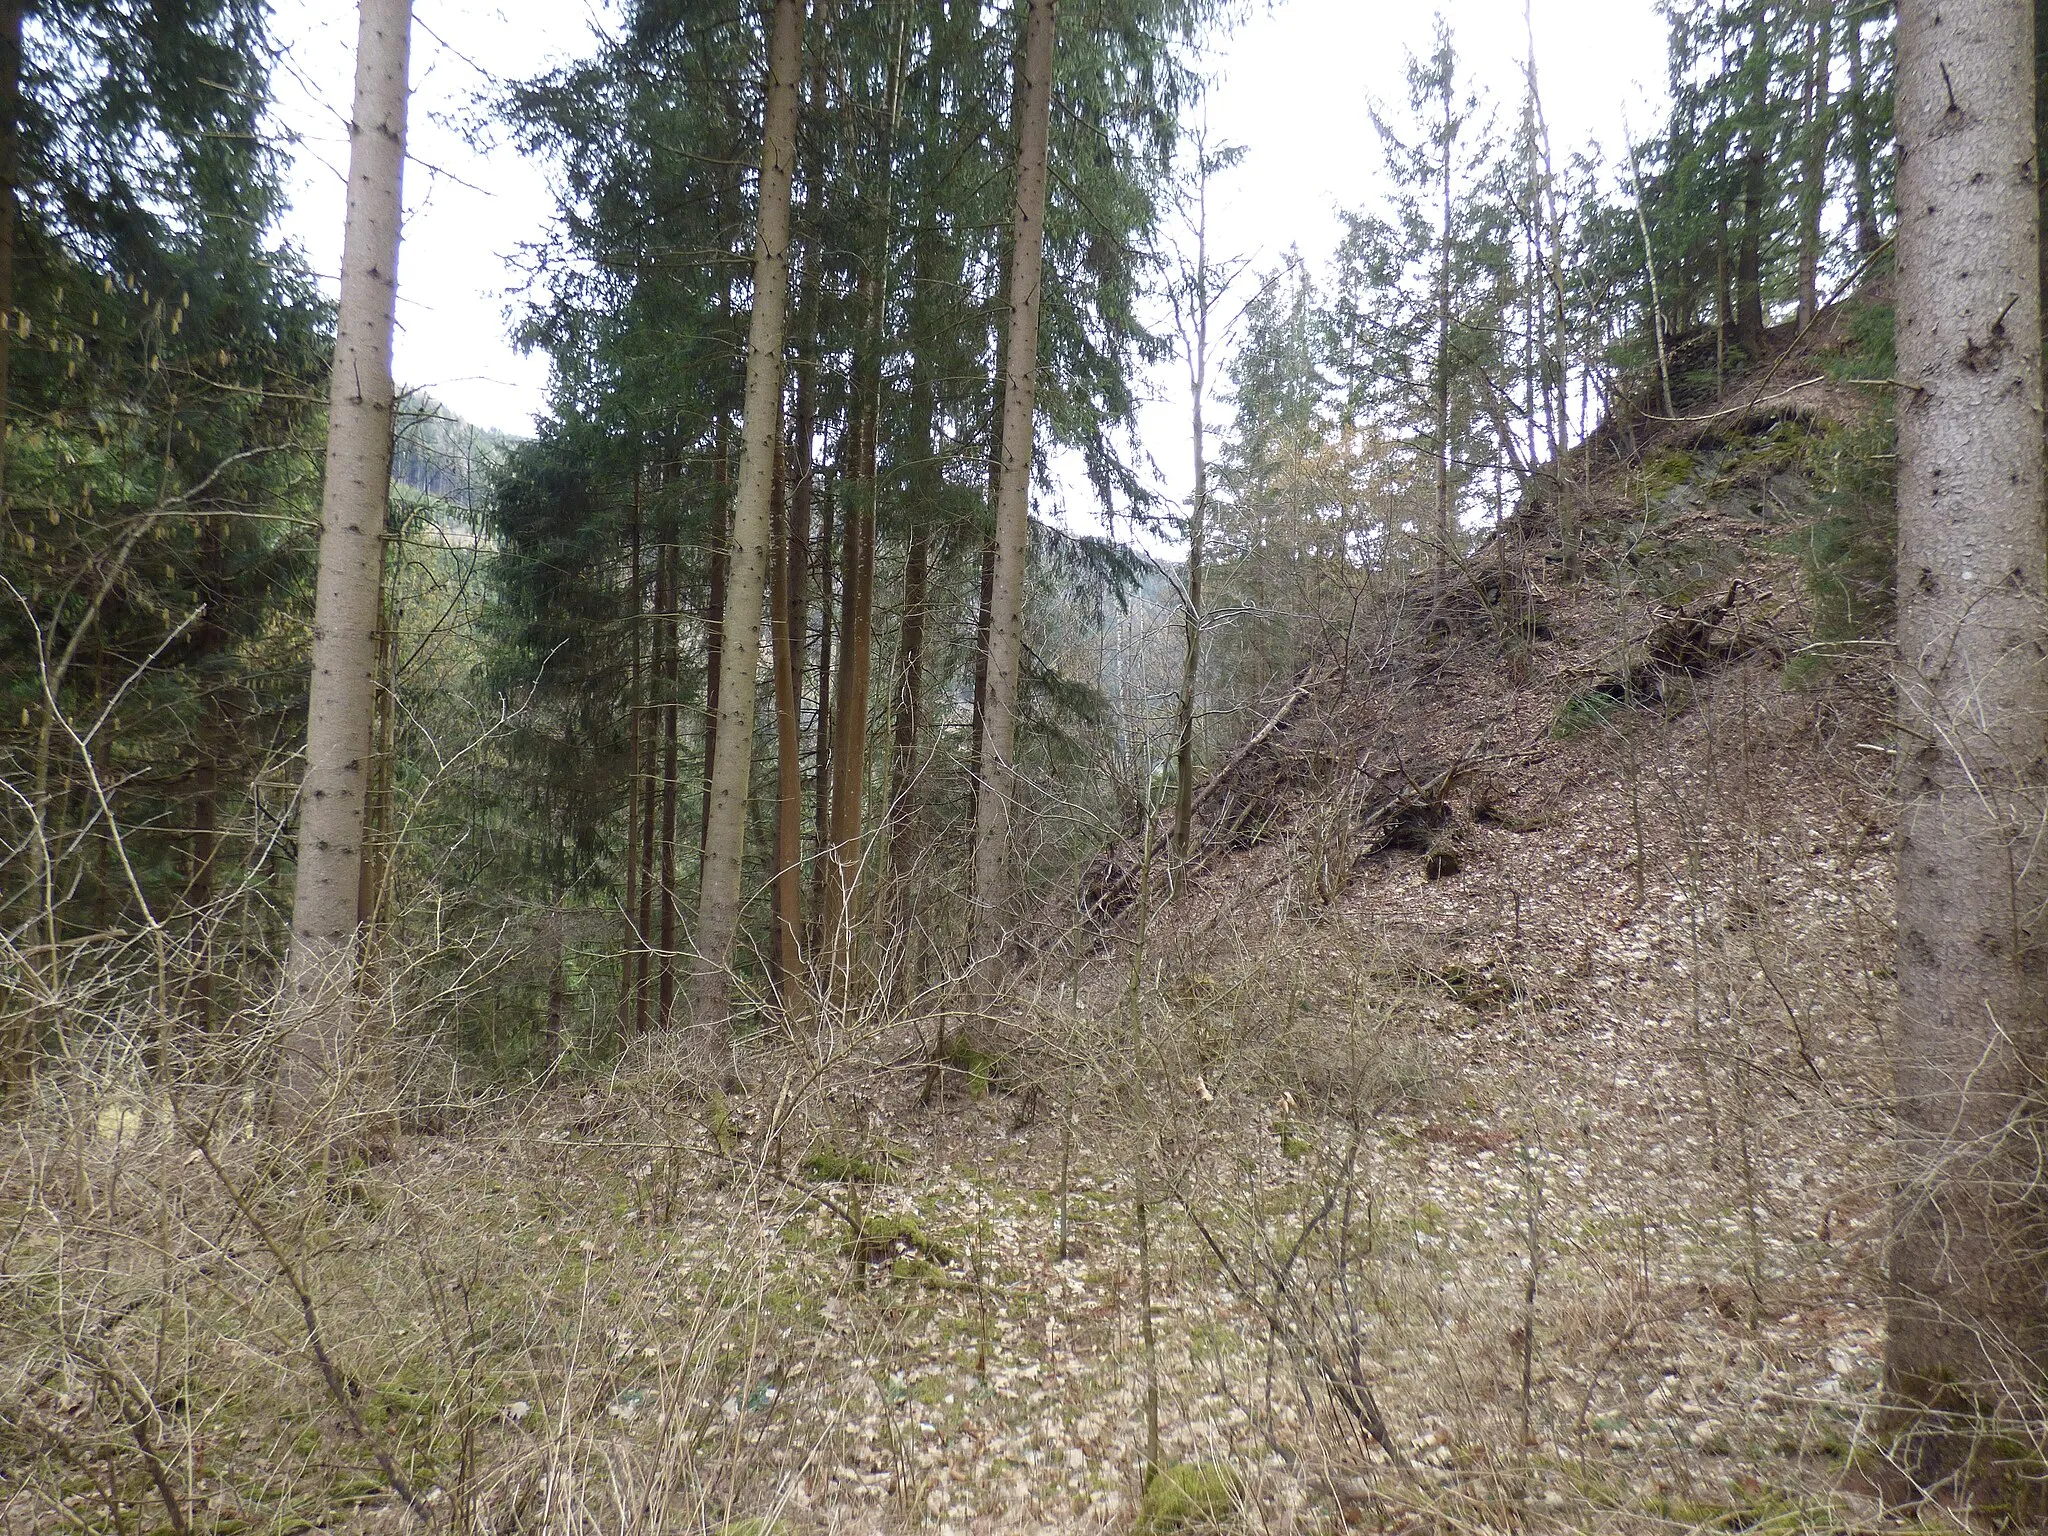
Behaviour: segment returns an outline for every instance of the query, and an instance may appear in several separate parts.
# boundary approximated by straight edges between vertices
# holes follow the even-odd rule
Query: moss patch
[[[1235,1513],[1242,1494],[1242,1482],[1234,1470],[1224,1464],[1212,1462],[1188,1462],[1163,1465],[1149,1474],[1140,1502],[1135,1536],[1168,1536],[1217,1529],[1227,1524]]]
[[[859,1235],[848,1242],[847,1249],[857,1261],[873,1265],[893,1265],[903,1257],[921,1257],[937,1265],[955,1264],[959,1258],[957,1250],[928,1234],[913,1217],[880,1215],[866,1218]]]
[[[874,1184],[889,1183],[894,1175],[894,1167],[887,1155],[873,1158],[843,1151],[826,1142],[811,1147],[798,1167],[803,1176],[816,1182]]]
[[[981,1099],[1006,1088],[1004,1064],[999,1056],[978,1046],[966,1031],[960,1030],[949,1035],[937,1054],[937,1064],[944,1073],[965,1083],[970,1098]]]

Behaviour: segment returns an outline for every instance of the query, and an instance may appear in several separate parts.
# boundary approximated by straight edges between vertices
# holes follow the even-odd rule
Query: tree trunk
[[[623,853],[625,862],[623,904],[625,928],[620,970],[619,1029],[622,1041],[634,1038],[645,1025],[638,1012],[646,948],[644,930],[638,921],[641,865],[639,854],[643,763],[641,614],[643,603],[641,540],[642,508],[642,474],[637,464],[633,472],[628,533],[629,563],[627,630],[629,649],[627,704],[627,799]]]
[[[801,58],[802,0],[776,0],[771,23],[751,322],[749,334],[740,471],[732,519],[724,619],[731,640],[721,655],[716,755],[713,764],[697,926],[691,1016],[698,1029],[722,1028],[727,1019],[732,951],[739,921],[747,798],[753,748],[755,691],[784,363],[788,302],[788,251]]]
[[[1854,8],[1848,20],[1846,41],[1850,75],[1849,91],[1850,151],[1852,170],[1852,213],[1858,257],[1867,259],[1877,251],[1880,241],[1873,172],[1873,134],[1866,86],[1867,68],[1862,33],[1867,14],[1863,8]]]
[[[910,467],[909,531],[898,638],[889,796],[884,818],[888,860],[887,897],[901,979],[907,982],[912,960],[907,947],[910,930],[910,881],[917,861],[918,747],[923,704],[923,659],[927,620],[930,546],[944,483],[933,428],[937,413],[937,392],[933,367],[921,358],[919,344],[931,331],[928,321],[913,328]],[[931,292],[935,282],[931,241],[921,236],[917,241],[912,290],[919,294]],[[926,107],[933,121],[940,110],[935,73]]]
[[[676,848],[679,793],[680,678],[679,549],[670,541],[660,551],[662,575],[658,583],[658,604],[661,608],[662,684],[663,778],[659,858],[659,949],[657,1003],[657,1025],[665,1030],[673,1026],[677,979],[677,941]]]
[[[354,1042],[349,996],[358,960],[359,892],[375,701],[374,675],[393,437],[391,357],[407,106],[411,0],[361,0],[344,250],[329,411],[306,744],[288,978],[293,1014],[282,1083],[288,1114],[311,1117],[336,1086]]]
[[[891,896],[901,916],[917,850],[913,828],[918,772],[918,742],[923,702],[923,662],[931,534],[928,522],[920,521],[912,530],[905,564],[904,593],[897,662],[897,682],[892,738],[891,787],[886,819]]]
[[[1001,317],[994,340],[995,379],[990,401],[986,504],[989,520],[980,551],[977,613],[973,649],[974,665],[971,722],[971,772],[977,786],[983,777],[983,748],[986,720],[988,648],[991,626],[995,571],[995,510],[1001,487],[1004,392],[1008,358],[1010,273],[1007,266],[1001,275],[995,313]],[[1023,69],[1019,67],[1013,93],[1013,122],[1020,119]]]
[[[796,369],[793,428],[785,461],[787,519],[785,531],[784,603],[790,684],[789,719],[796,746],[793,756],[778,737],[776,923],[785,982],[799,973],[808,937],[802,865],[803,794],[800,713],[807,667],[811,522],[815,485],[816,395],[824,241],[818,228],[824,176],[822,131],[811,134],[803,166],[805,249],[798,303],[793,365]],[[825,101],[825,73],[821,59],[813,53],[808,93],[814,113]],[[819,752],[826,751],[824,715],[830,689],[820,680]],[[790,1005],[785,986],[784,1012]]]
[[[995,541],[992,533],[983,540],[980,556],[976,626],[973,645],[974,666],[971,717],[971,746],[970,761],[974,784],[979,785],[983,776],[983,753],[986,728],[989,637],[991,632],[995,574]],[[997,475],[991,471],[992,492]],[[995,497],[991,493],[990,502],[992,508]]]
[[[648,657],[640,710],[639,823],[636,833],[638,873],[637,904],[634,914],[637,951],[633,1034],[638,1038],[649,1029],[655,964],[651,941],[656,930],[654,898],[657,862],[657,734],[662,717],[654,698],[661,681],[660,663],[659,584],[657,573],[656,621],[647,643]]]
[[[12,322],[15,297],[14,273],[18,203],[20,118],[22,109],[21,82],[23,55],[23,0],[0,0],[0,320]],[[0,512],[7,506],[8,425],[10,351],[11,332],[7,324],[0,324]]]
[[[1200,662],[1207,501],[1204,409],[1207,379],[1207,352],[1211,302],[1207,239],[1208,153],[1206,143],[1198,140],[1199,212],[1196,227],[1195,290],[1191,298],[1190,373],[1193,478],[1187,525],[1188,550],[1183,611],[1183,666],[1177,706],[1176,785],[1172,843],[1176,868],[1185,863],[1191,844],[1197,682]],[[1152,836],[1149,808],[1143,835]]]
[[[1804,159],[1800,204],[1800,288],[1798,324],[1802,330],[1813,323],[1819,310],[1819,266],[1822,240],[1821,221],[1826,198],[1825,169],[1833,122],[1830,100],[1832,35],[1832,15],[1822,6],[1813,25],[1807,87]]]
[[[1010,811],[1015,792],[1014,755],[1022,655],[1022,602],[1028,547],[1029,505],[1042,280],[1049,127],[1057,0],[1027,0],[1026,41],[1020,67],[1017,181],[1010,264],[1010,309],[1004,373],[1001,455],[996,501],[982,762],[976,785],[972,886],[975,961],[990,959],[1000,947],[1008,902]]]
[[[1450,372],[1452,289],[1454,97],[1452,75],[1447,67],[1442,84],[1443,138],[1441,149],[1441,220],[1437,255],[1435,363],[1434,372],[1436,416],[1436,560],[1447,560],[1451,547],[1453,450],[1451,439],[1451,385]]]
[[[774,929],[770,955],[772,992],[785,1015],[793,1011],[793,985],[801,969],[802,896],[801,841],[802,793],[799,703],[800,664],[794,638],[799,626],[795,620],[790,545],[783,474],[778,466],[771,503],[770,612],[777,733],[777,811],[775,823],[775,860],[772,887]]]
[[[1898,370],[1909,391],[1900,402],[1897,705],[1899,712],[1899,1023],[1893,1038],[1897,1121],[1885,1381],[1899,1491],[1934,1490],[1975,1498],[2020,1496],[2029,1475],[1998,1448],[2016,1424],[2035,1421],[2048,1341],[2047,1266],[2040,1237],[2040,1065],[2048,1038],[2039,916],[2048,884],[2038,850],[2048,756],[2048,681],[2043,675],[2044,561],[2041,327],[2034,151],[2032,7],[2021,0],[1950,0],[1902,7],[1899,23]]]
[[[359,969],[373,964],[377,931],[382,922],[389,860],[391,773],[394,733],[393,688],[397,666],[397,616],[389,579],[395,567],[391,552],[394,534],[379,542],[379,593],[375,631],[372,741],[364,800],[361,865],[358,889],[358,922],[362,929]]]
[[[843,606],[835,589],[835,497],[829,485],[818,498],[822,513],[819,543],[819,589],[820,629],[818,663],[818,702],[814,726],[813,796],[814,806],[814,845],[807,943],[814,956],[822,934],[830,837],[832,750],[836,727],[833,691],[835,610]]]
[[[1771,73],[1764,4],[1758,0],[1751,9],[1749,54],[1745,66],[1752,71],[1744,146],[1741,223],[1736,264],[1736,338],[1753,359],[1762,352],[1766,328],[1762,289],[1762,248],[1770,148],[1768,126],[1768,86]]]
[[[713,792],[712,778],[719,721],[728,573],[727,560],[729,525],[727,487],[729,475],[725,419],[722,411],[714,426],[713,483],[714,500],[708,541],[709,552],[704,619],[706,670],[699,836],[700,877],[709,825]]]
[[[864,400],[856,401],[852,451],[856,455],[843,512],[841,632],[828,842],[823,853],[826,881],[818,952],[832,986],[842,980],[850,945],[852,918],[862,855],[869,694],[871,677],[877,421],[873,397],[863,390]]]

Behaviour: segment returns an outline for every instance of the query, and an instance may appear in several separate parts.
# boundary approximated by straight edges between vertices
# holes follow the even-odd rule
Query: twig
[[[370,1450],[386,1483],[422,1524],[431,1527],[437,1523],[434,1511],[413,1487],[382,1442],[364,1422],[349,1383],[334,1364],[324,1344],[313,1298],[296,1270],[238,1188],[214,1158],[207,1141],[181,1124],[181,1130],[219,1183],[231,1204],[270,1254],[280,1274],[298,1302],[304,1324],[307,1342],[328,1392],[344,1416],[353,1435]]]

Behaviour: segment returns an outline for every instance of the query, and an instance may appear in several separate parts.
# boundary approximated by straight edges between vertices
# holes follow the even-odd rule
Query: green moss
[[[971,1099],[979,1099],[1006,1087],[1003,1061],[998,1056],[979,1047],[964,1029],[948,1034],[938,1054],[938,1065],[948,1073],[964,1081]]]
[[[375,1473],[364,1471],[345,1473],[337,1477],[328,1488],[329,1498],[336,1502],[359,1502],[380,1497],[391,1491],[383,1477]]]
[[[789,1527],[782,1520],[773,1517],[755,1516],[731,1521],[720,1527],[718,1536],[789,1536]]]
[[[1283,1118],[1273,1122],[1270,1129],[1277,1138],[1282,1155],[1290,1161],[1299,1162],[1308,1157],[1315,1149],[1314,1142],[1299,1134],[1295,1123]]]
[[[905,1254],[895,1259],[890,1266],[890,1274],[893,1279],[943,1290],[971,1289],[967,1282],[960,1280],[929,1258],[912,1254]]]
[[[879,1215],[866,1218],[859,1236],[849,1241],[847,1248],[859,1261],[873,1264],[892,1263],[906,1255],[919,1255],[939,1265],[955,1264],[959,1258],[957,1250],[928,1234],[914,1218]]]
[[[733,1119],[730,1101],[723,1092],[714,1093],[709,1104],[707,1126],[714,1146],[722,1156],[731,1157],[738,1151],[739,1139]]]
[[[1216,1462],[1186,1462],[1161,1465],[1148,1475],[1137,1515],[1136,1536],[1169,1536],[1219,1528],[1232,1519],[1242,1495],[1242,1481],[1231,1467]]]
[[[1696,458],[1689,452],[1675,448],[1668,448],[1653,455],[1643,467],[1641,477],[1643,498],[1657,502],[1692,479],[1698,467]]]
[[[817,1182],[873,1184],[887,1183],[893,1178],[893,1169],[885,1158],[870,1158],[842,1151],[827,1143],[818,1143],[806,1154],[799,1166],[802,1176]]]

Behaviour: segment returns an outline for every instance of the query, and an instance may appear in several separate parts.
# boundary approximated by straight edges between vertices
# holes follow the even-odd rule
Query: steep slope
[[[1869,391],[1836,381],[1863,371],[1859,317],[1844,311],[1712,402],[1670,420],[1640,410],[1600,431],[1495,539],[1385,598],[1350,640],[1351,663],[1315,666],[1203,789],[1191,867],[1146,917],[1145,966],[1202,1026],[1162,1027],[1163,1076],[1220,1099],[1276,1098],[1307,1122],[1367,1127],[1345,1184],[1375,1210],[1377,1307],[1352,1326],[1359,1380],[1450,1469],[1577,1462],[1576,1519],[1669,1514],[1690,1523],[1768,1489],[1827,1524],[1861,1506],[1862,1429],[1876,1381],[1883,1218],[1883,1029],[1893,1004],[1884,583],[1889,555],[1884,426]],[[1082,899],[1107,947],[1089,961],[1102,999],[1128,984],[1140,881],[1135,837],[1092,868]],[[1188,1159],[1189,1208],[1231,1201],[1199,1154]],[[1195,1112],[1205,1136],[1243,1152],[1219,1116]],[[1376,1057],[1333,1089],[1326,1059]]]

